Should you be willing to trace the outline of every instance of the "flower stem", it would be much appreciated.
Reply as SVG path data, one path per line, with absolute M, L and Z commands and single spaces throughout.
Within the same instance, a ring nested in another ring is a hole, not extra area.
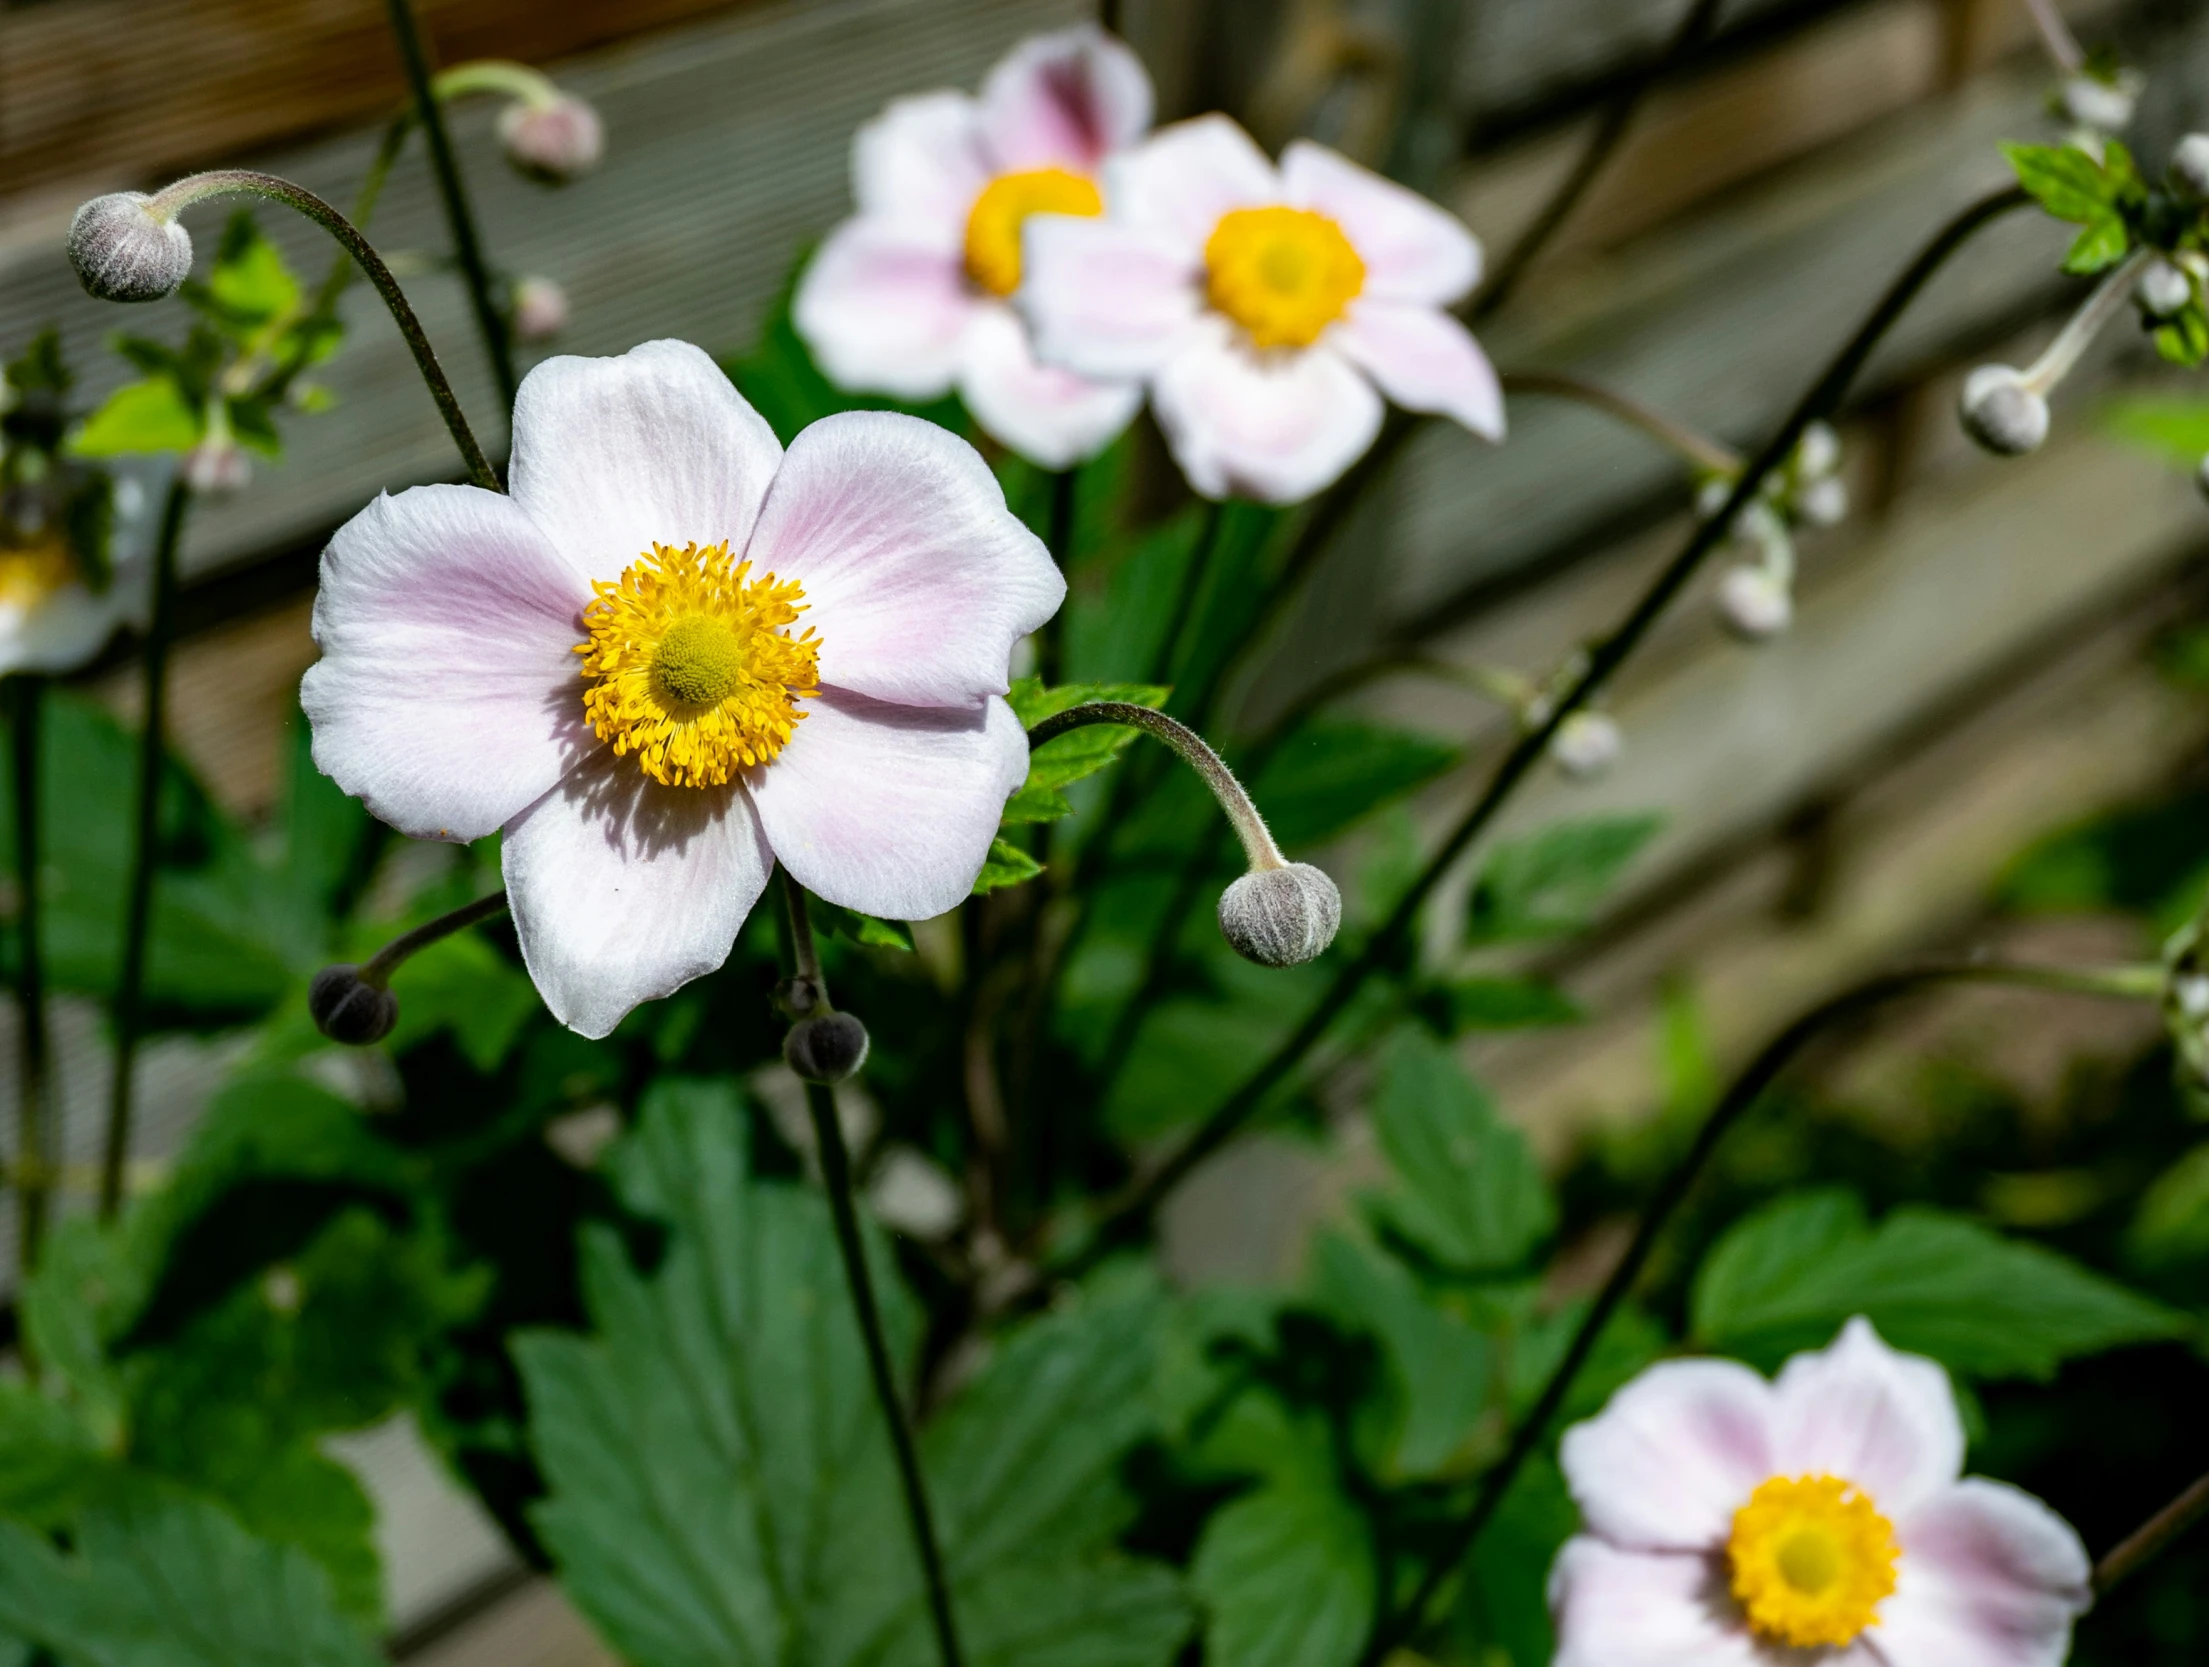
M 189 176 L 170 185 L 148 202 L 148 211 L 167 218 L 196 202 L 224 195 L 252 195 L 284 204 L 320 225 L 353 257 L 378 291 L 403 336 L 475 483 L 491 490 L 503 490 L 498 476 L 477 442 L 422 325 L 386 263 L 359 230 L 330 203 L 291 181 L 250 170 L 217 170 Z
M 1187 726 L 1155 709 L 1126 702 L 1101 701 L 1081 704 L 1043 719 L 1027 732 L 1031 751 L 1060 735 L 1092 724 L 1113 724 L 1136 728 L 1163 742 L 1195 770 L 1209 788 L 1240 839 L 1251 869 L 1275 869 L 1288 865 L 1246 790 L 1214 749 Z
M 1952 218 L 1906 268 L 1735 481 L 1723 508 L 1697 524 L 1684 545 L 1615 629 L 1596 646 L 1581 674 L 1562 693 L 1542 722 L 1528 729 L 1500 763 L 1486 787 L 1355 957 L 1350 960 L 1300 1024 L 1248 1078 L 1211 1112 L 1176 1150 L 1111 1203 L 1072 1261 L 1077 1270 L 1090 1264 L 1142 1222 L 1159 1199 L 1238 1130 L 1314 1049 L 1369 979 L 1391 964 L 1431 893 L 1539 763 L 1559 727 L 1594 696 L 1636 648 L 1769 476 L 1792 453 L 1805 428 L 1832 411 L 1866 360 L 1909 303 L 1959 246 L 1988 222 L 2031 201 L 2020 188 L 2009 187 L 1981 199 Z
M 2085 52 L 2052 0 L 2025 0 L 2026 8 L 2055 67 L 2064 75 L 2075 75 L 2084 67 Z
M 2167 1547 L 2209 1513 L 2209 1474 L 2195 1481 L 2096 1564 L 2090 1581 L 2097 1597 L 2103 1595 Z
M 2044 397 L 2066 375 L 2097 334 L 2126 303 L 2141 271 L 2156 255 L 2153 249 L 2141 248 L 2109 271 L 2031 366 L 2021 373 L 2021 387 Z
M 154 558 L 151 618 L 142 651 L 142 714 L 131 859 L 118 980 L 114 1001 L 115 1052 L 100 1180 L 101 1218 L 111 1220 L 121 1203 L 133 1120 L 135 1058 L 143 1021 L 143 996 L 158 860 L 159 817 L 165 746 L 168 660 L 174 634 L 178 552 L 191 494 L 181 475 L 170 483 Z
M 377 988 L 388 987 L 389 980 L 406 960 L 440 940 L 505 911 L 508 906 L 507 893 L 502 889 L 447 913 L 396 937 L 381 948 L 359 969 L 361 981 Z
M 388 0 L 391 25 L 405 68 L 417 114 L 423 126 L 442 203 L 483 341 L 506 409 L 511 410 L 518 387 L 506 321 L 494 297 L 479 237 L 440 102 L 432 82 L 426 46 L 412 0 Z
M 14 697 L 11 704 L 18 939 L 17 993 L 20 1017 L 18 1158 L 17 1162 L 18 1234 L 17 1277 L 25 1278 L 35 1269 L 44 1228 L 50 1176 L 50 1042 L 46 1019 L 41 936 L 40 855 L 40 747 L 44 677 L 22 673 L 11 679 Z
M 1069 570 L 1073 552 L 1080 469 L 1077 465 L 1053 473 L 1049 480 L 1049 500 L 1046 538 L 1049 555 L 1062 574 Z M 1062 675 L 1064 609 L 1045 622 L 1037 638 L 1038 650 L 1037 669 L 1046 685 L 1056 684 Z
M 963 1667 L 948 1583 L 911 1427 L 899 1392 L 853 1202 L 851 1166 L 838 1119 L 833 1091 L 827 1084 L 808 1081 L 806 1085 L 807 1102 L 838 1245 L 875 1392 L 892 1441 L 909 1521 L 924 1576 L 932 1623 L 943 1667 Z M 810 983 L 817 996 L 816 1011 L 828 1011 L 829 1003 L 804 889 L 785 870 L 782 879 L 794 976 Z
M 1728 447 L 1715 442 L 1628 395 L 1593 380 L 1566 373 L 1548 372 L 1522 372 L 1504 374 L 1500 380 L 1506 392 L 1554 397 L 1585 404 L 1644 432 L 1702 470 L 1728 476 L 1740 468 L 1742 459 Z
M 1638 1279 L 1666 1225 L 1682 1205 L 1723 1140 L 1802 1050 L 1834 1025 L 1902 995 L 1934 985 L 1962 982 L 1989 982 L 2118 999 L 2157 999 L 2164 978 L 2160 966 L 2083 969 L 1966 960 L 1926 963 L 1882 974 L 1824 1001 L 1797 1018 L 1768 1043 L 1712 1107 L 1686 1153 L 1662 1180 L 1628 1245 L 1496 1465 L 1488 1471 L 1471 1508 L 1430 1565 L 1404 1608 L 1378 1626 L 1361 1659 L 1361 1667 L 1375 1667 L 1399 1644 L 1423 1631 L 1434 1601 L 1499 1510 L 1513 1481 L 1541 1443 L 1605 1328 Z

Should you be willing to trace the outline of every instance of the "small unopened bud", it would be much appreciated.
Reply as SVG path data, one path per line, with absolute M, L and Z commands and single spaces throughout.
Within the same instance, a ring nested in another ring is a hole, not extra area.
M 2142 271 L 2135 285 L 2135 297 L 2143 312 L 2152 319 L 2166 318 L 2183 310 L 2193 298 L 2193 286 L 2186 273 L 2170 261 L 2159 258 L 2149 262 Z
M 1569 714 L 1551 739 L 1550 752 L 1561 770 L 1574 779 L 1587 779 L 1601 774 L 1615 763 L 1623 751 L 1623 735 L 1614 719 L 1601 712 L 1582 710 Z
M 1984 448 L 1999 455 L 2014 456 L 2033 452 L 2047 439 L 2051 418 L 2045 398 L 2024 385 L 2022 375 L 2009 365 L 1986 365 L 1972 371 L 1965 381 L 1960 402 L 1960 416 L 1966 432 Z
M 398 1000 L 389 989 L 365 981 L 357 964 L 339 964 L 323 968 L 311 982 L 308 997 L 309 1011 L 322 1035 L 347 1046 L 365 1046 L 380 1041 L 392 1032 L 398 1017 Z
M 2209 133 L 2190 133 L 2179 140 L 2173 152 L 2169 168 L 2174 180 L 2197 198 L 2209 199 Z
M 546 184 L 562 184 L 595 168 L 604 153 L 603 123 L 592 105 L 571 94 L 561 93 L 546 102 L 516 101 L 502 113 L 497 129 L 508 161 L 523 174 Z
M 1841 453 L 1839 435 L 1830 423 L 1821 420 L 1811 422 L 1805 429 L 1797 445 L 1794 465 L 1805 480 L 1819 480 L 1831 475 L 1839 464 Z
M 174 293 L 191 271 L 193 254 L 190 236 L 179 220 L 159 218 L 148 210 L 153 199 L 144 193 L 126 192 L 100 196 L 83 204 L 75 213 L 67 238 L 68 254 L 84 289 L 98 300 L 131 303 L 156 301 Z
M 1697 488 L 1694 501 L 1696 515 L 1706 520 L 1716 515 L 1726 504 L 1736 483 L 1733 477 L 1714 474 L 1703 479 Z
M 1783 633 L 1792 621 L 1791 588 L 1767 568 L 1742 564 L 1723 575 L 1716 597 L 1721 620 L 1731 631 L 1748 641 L 1762 641 Z
M 1320 956 L 1332 942 L 1340 925 L 1342 904 L 1338 888 L 1325 872 L 1306 863 L 1289 863 L 1282 866 L 1252 870 L 1236 880 L 1223 892 L 1218 905 L 1218 921 L 1225 940 L 1243 957 L 1263 966 L 1282 967 L 1304 964 Z
M 516 338 L 526 343 L 543 342 L 556 336 L 567 327 L 570 315 L 569 300 L 563 288 L 551 279 L 531 275 L 518 280 L 512 289 L 512 326 Z
M 2107 133 L 2119 132 L 2132 122 L 2140 86 L 2139 78 L 2131 72 L 2121 72 L 2114 82 L 2085 74 L 2070 76 L 2061 86 L 2060 95 L 2064 111 L 2071 120 L 2084 127 Z
M 184 482 L 196 494 L 212 497 L 228 495 L 241 490 L 250 483 L 252 472 L 251 461 L 243 449 L 232 440 L 210 436 L 184 452 L 180 467 Z
M 830 1011 L 799 1020 L 786 1034 L 783 1050 L 786 1063 L 801 1080 L 832 1085 L 850 1077 L 863 1066 L 869 1050 L 869 1035 L 863 1023 L 851 1013 Z
M 1815 527 L 1830 527 L 1838 525 L 1846 518 L 1849 505 L 1849 495 L 1846 483 L 1836 475 L 1810 482 L 1796 497 L 1795 508 L 1801 520 Z

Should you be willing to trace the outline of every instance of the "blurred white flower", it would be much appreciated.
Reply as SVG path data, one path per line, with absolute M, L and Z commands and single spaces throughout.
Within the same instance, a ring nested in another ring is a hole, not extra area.
M 827 375 L 842 387 L 923 401 L 957 391 L 979 425 L 1001 443 L 1042 466 L 1061 469 L 1095 455 L 1124 429 L 1141 405 L 1142 389 L 1132 377 L 1093 378 L 1039 362 L 1011 299 L 1023 280 L 1022 228 L 1042 216 L 1095 216 L 1104 209 L 1100 169 L 1150 126 L 1154 94 L 1135 54 L 1091 24 L 1024 41 L 991 71 L 978 98 L 951 90 L 898 100 L 857 133 L 852 161 L 857 213 L 832 231 L 802 277 L 794 302 L 793 322 Z
M 1721 579 L 1716 598 L 1722 621 L 1734 632 L 1749 641 L 1762 641 L 1783 633 L 1791 623 L 1793 606 L 1791 588 L 1781 575 L 1761 565 L 1739 565 L 1729 570 Z
M 107 546 L 108 583 L 98 590 L 89 585 L 65 530 L 34 493 L 12 493 L 5 514 L 0 514 L 0 675 L 18 672 L 57 674 L 76 670 L 97 656 L 119 628 L 144 629 L 150 608 L 154 542 L 158 532 L 158 516 L 145 513 L 158 493 L 146 491 L 137 481 L 136 472 L 165 473 L 167 462 L 129 460 L 117 465 L 109 499 L 114 513 Z
M 1587 779 L 1599 775 L 1611 767 L 1623 753 L 1624 735 L 1615 720 L 1603 712 L 1582 709 L 1568 715 L 1550 740 L 1550 753 L 1560 769 L 1573 779 Z

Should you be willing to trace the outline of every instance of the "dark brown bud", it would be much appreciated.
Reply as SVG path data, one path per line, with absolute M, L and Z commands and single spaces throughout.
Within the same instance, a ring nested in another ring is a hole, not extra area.
M 783 1049 L 786 1062 L 802 1080 L 828 1084 L 840 1082 L 855 1074 L 863 1065 L 869 1050 L 869 1036 L 862 1022 L 848 1012 L 830 1011 L 800 1020 L 787 1032 Z
M 398 1015 L 398 1001 L 389 989 L 364 981 L 359 965 L 339 964 L 323 968 L 311 982 L 308 997 L 309 1011 L 321 1033 L 332 1040 L 348 1046 L 366 1046 L 382 1040 L 394 1029 Z

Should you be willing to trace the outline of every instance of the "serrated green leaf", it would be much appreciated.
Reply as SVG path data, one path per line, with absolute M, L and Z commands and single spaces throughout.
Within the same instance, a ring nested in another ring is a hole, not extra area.
M 265 324 L 300 307 L 301 289 L 276 246 L 262 233 L 249 210 L 239 210 L 227 226 L 205 288 L 212 300 L 238 323 Z
M 1071 814 L 1074 806 L 1058 788 L 1043 786 L 1023 786 L 1008 800 L 1001 818 L 1001 826 L 1033 825 L 1053 822 Z
M 2130 235 L 2124 221 L 2113 213 L 2089 220 L 2067 251 L 2062 266 L 2063 271 L 2077 275 L 2086 275 L 2101 271 L 2123 259 L 2129 249 Z
M 1192 1558 L 1191 1579 L 1207 1610 L 1205 1667 L 1351 1667 L 1365 1642 L 1374 1614 L 1378 1584 L 1372 1544 L 1363 1513 L 1317 1468 L 1269 1482 L 1227 1504 L 1207 1521 Z
M 2047 1379 L 2064 1360 L 2124 1345 L 2186 1335 L 2193 1327 L 2186 1317 L 2040 1246 L 2007 1238 L 1969 1220 L 1926 1208 L 1899 1208 L 1874 1227 L 1854 1193 L 1823 1189 L 1781 1199 L 1738 1223 L 1708 1255 L 1697 1275 L 1691 1301 L 1692 1334 L 1699 1344 L 1770 1368 L 1795 1351 L 1825 1346 L 1849 1318 L 1863 1314 L 1894 1348 L 1930 1356 L 1966 1377 Z
M 1023 883 L 1042 873 L 1044 867 L 1026 852 L 1001 837 L 993 840 L 984 866 L 974 885 L 973 895 L 982 895 L 1006 886 Z
M 1468 907 L 1468 936 L 1473 942 L 1484 943 L 1569 934 L 1585 928 L 1626 868 L 1662 825 L 1661 816 L 1645 814 L 1567 821 L 1496 848 L 1483 865 Z
M 2023 187 L 2052 217 L 2073 222 L 2090 222 L 2112 215 L 2117 208 L 2123 175 L 2111 172 L 2081 149 L 2070 145 L 2051 146 L 2007 144 L 2001 146 Z
M 1306 723 L 1269 759 L 1250 784 L 1252 794 L 1276 839 L 1291 850 L 1323 843 L 1453 767 L 1463 755 L 1455 744 L 1408 731 L 1364 723 L 1327 719 Z
M 934 1651 L 884 1424 L 872 1394 L 825 1205 L 812 1191 L 749 1178 L 744 1114 L 731 1085 L 661 1081 L 606 1167 L 629 1209 L 666 1225 L 667 1248 L 647 1275 L 610 1231 L 585 1237 L 585 1285 L 594 1334 L 525 1333 L 513 1348 L 529 1393 L 531 1436 L 551 1489 L 534 1517 L 575 1601 L 625 1657 L 643 1667 L 719 1667 L 746 1660 L 804 1661 L 810 1667 L 925 1667 Z M 1187 1607 L 1169 1570 L 1113 1554 L 1107 1542 L 1126 1512 L 1112 1479 L 1127 1446 L 1145 1430 L 1150 1313 L 1141 1299 L 1078 1310 L 1001 1339 L 997 1356 L 922 1443 L 968 1657 L 979 1667 L 1167 1667 L 1187 1630 Z M 877 1237 L 868 1236 L 893 1357 L 908 1363 L 918 1335 L 915 1309 Z
M 1555 1226 L 1555 1205 L 1524 1135 L 1501 1120 L 1488 1096 L 1468 1077 L 1447 1049 L 1418 1030 L 1404 1029 L 1391 1043 L 1375 1108 L 1376 1133 L 1403 1189 L 1380 1197 L 1375 1206 L 1388 1225 L 1449 1267 L 1469 1271 L 1500 1270 L 1520 1262 Z
M 140 1489 L 89 1513 L 77 1531 L 75 1554 L 63 1554 L 19 1524 L 0 1520 L 0 1626 L 44 1645 L 72 1667 L 375 1667 L 383 1658 L 333 1605 L 327 1576 L 305 1553 L 255 1538 L 210 1502 Z
M 95 457 L 184 451 L 198 442 L 204 430 L 201 415 L 184 397 L 174 381 L 166 376 L 154 376 L 118 387 L 69 439 L 67 449 L 76 456 Z
M 1006 826 L 1050 822 L 1070 814 L 1073 807 L 1061 789 L 1111 764 L 1140 734 L 1128 725 L 1088 724 L 1058 736 L 1033 750 L 1026 782 L 1008 803 L 1002 819 Z M 1070 684 L 1047 688 L 1034 676 L 1016 681 L 1008 697 L 1024 728 L 1084 703 L 1110 701 L 1157 708 L 1170 692 L 1162 687 L 1134 684 Z
M 862 945 L 896 949 L 912 953 L 915 947 L 909 923 L 884 920 L 817 899 L 811 902 L 811 918 L 820 930 Z

